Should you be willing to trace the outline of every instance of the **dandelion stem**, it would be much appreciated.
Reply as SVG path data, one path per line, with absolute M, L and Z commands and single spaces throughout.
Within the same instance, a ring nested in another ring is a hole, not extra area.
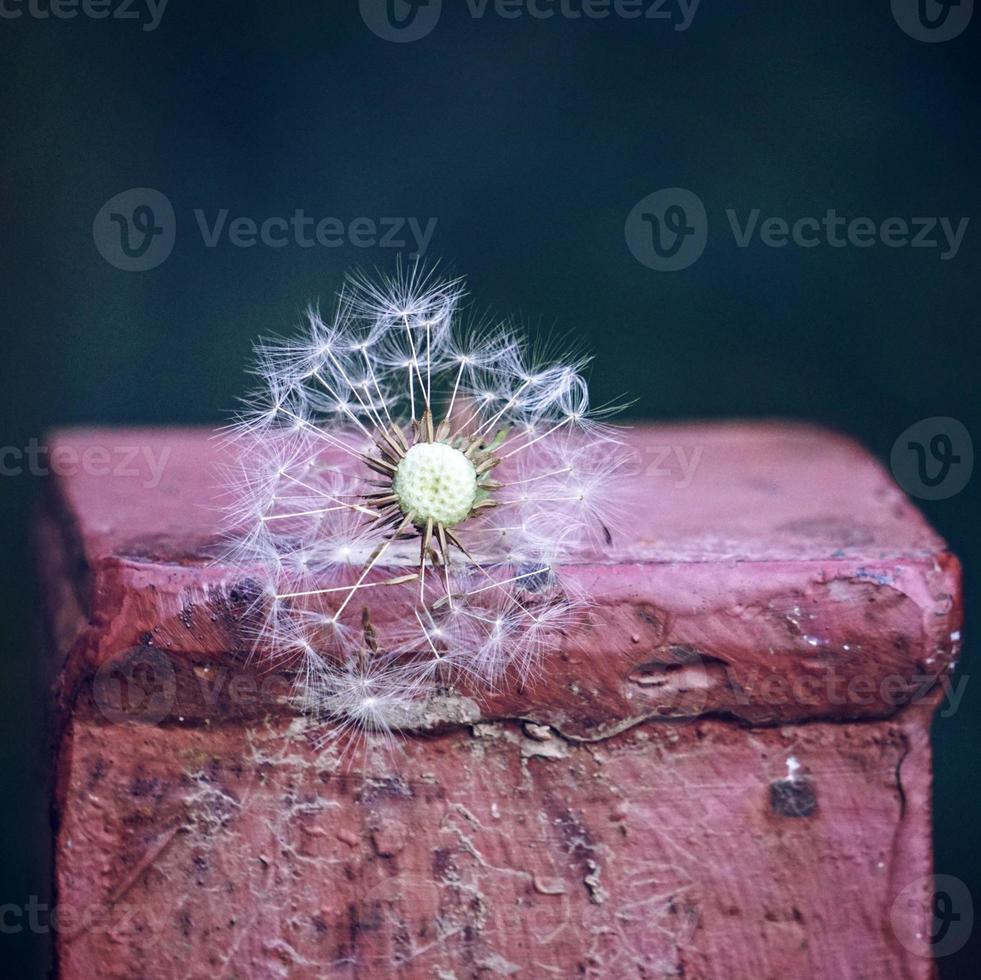
M 532 571 L 518 575 L 508 579 L 499 581 L 495 580 L 494 584 L 463 593 L 465 597 L 476 595 L 496 587 L 500 587 L 538 575 L 547 574 L 549 570 L 543 566 Z
M 370 360 L 365 349 L 362 346 L 361 353 L 370 379 L 374 386 L 388 422 L 391 426 L 395 425 L 388 408 L 387 401 L 382 392 Z
M 513 405 L 527 387 L 532 384 L 532 379 L 527 379 L 515 392 L 508 401 L 496 414 L 486 421 L 476 430 L 475 435 L 479 434 L 502 417 L 507 410 Z
M 346 403 L 341 398 L 339 394 L 323 378 L 319 370 L 315 370 L 312 374 L 323 386 L 327 391 L 336 401 L 337 405 L 370 440 L 372 434 Z
M 508 487 L 517 486 L 535 482 L 549 477 L 573 472 L 573 466 L 568 466 L 522 480 L 510 481 L 505 485 Z
M 448 424 L 451 418 L 458 392 L 459 386 L 466 362 L 465 358 L 461 358 L 459 368 L 456 375 L 452 392 L 448 407 L 444 417 L 444 422 Z
M 396 586 L 413 581 L 418 577 L 418 573 L 413 573 L 408 575 L 400 576 L 381 581 L 358 584 L 354 586 L 343 586 L 289 593 L 278 594 L 274 597 L 278 600 L 333 594 L 350 590 L 353 592 L 371 588 Z
M 411 522 L 412 514 L 406 516 L 396 532 L 390 537 L 386 539 L 384 543 L 366 565 L 355 585 L 334 614 L 332 621 L 336 622 L 354 595 L 374 566 L 386 552 L 397 536 L 402 533 Z
M 316 488 L 308 484 L 286 472 L 282 472 L 282 477 L 314 494 L 334 503 L 343 503 L 340 498 L 321 489 Z M 344 506 L 349 506 L 374 516 L 374 512 L 366 508 L 355 505 L 348 504 Z
M 290 513 L 270 515 L 262 515 L 259 519 L 265 522 L 284 520 L 303 517 L 320 515 L 345 510 L 353 510 L 374 516 L 374 512 L 367 508 L 353 504 L 342 504 L 337 506 Z
M 412 358 L 410 364 L 410 386 L 412 381 L 411 376 L 411 369 L 414 365 L 421 390 L 425 399 L 425 409 L 430 408 L 429 394 L 423 382 L 421 373 L 419 369 L 419 359 L 414 337 L 412 335 L 407 313 L 403 312 L 402 316 L 407 337 L 409 341 Z M 413 420 L 415 420 L 415 412 L 413 407 Z
M 556 424 L 545 432 L 540 434 L 530 441 L 500 456 L 502 461 L 530 447 L 559 429 L 573 421 L 574 416 L 568 416 Z

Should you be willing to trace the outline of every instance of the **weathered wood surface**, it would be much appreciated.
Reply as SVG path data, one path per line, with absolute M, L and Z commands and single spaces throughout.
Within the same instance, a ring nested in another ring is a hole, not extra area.
M 590 622 L 533 684 L 479 701 L 466 690 L 431 708 L 396 760 L 313 745 L 288 702 L 289 677 L 258 672 L 247 662 L 239 627 L 251 588 L 246 573 L 215 564 L 214 443 L 204 432 L 111 430 L 65 432 L 51 443 L 76 469 L 53 478 L 39 527 L 58 757 L 56 872 L 61 976 L 661 977 L 927 977 L 930 853 L 928 728 L 938 682 L 948 675 L 960 647 L 960 566 L 873 460 L 845 439 L 802 426 L 707 425 L 644 427 L 630 435 L 639 463 L 625 491 L 627 520 L 607 552 L 572 571 L 595 599 Z M 120 470 L 121 448 L 138 450 L 122 473 L 84 463 L 93 447 L 105 447 Z

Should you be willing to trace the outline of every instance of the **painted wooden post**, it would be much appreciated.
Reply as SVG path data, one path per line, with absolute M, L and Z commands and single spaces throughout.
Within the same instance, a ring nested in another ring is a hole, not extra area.
M 930 719 L 959 650 L 960 566 L 880 467 L 850 440 L 812 428 L 778 423 L 639 427 L 630 436 L 639 464 L 626 492 L 628 521 L 614 536 L 610 560 L 572 571 L 594 599 L 589 625 L 545 665 L 537 683 L 482 699 L 460 691 L 435 704 L 395 756 L 315 745 L 289 703 L 289 677 L 251 663 L 238 626 L 254 586 L 245 572 L 215 564 L 214 443 L 204 431 L 70 430 L 51 440 L 56 469 L 38 525 L 57 756 L 55 808 L 58 969 L 60 978 L 487 977 L 886 978 L 930 978 Z

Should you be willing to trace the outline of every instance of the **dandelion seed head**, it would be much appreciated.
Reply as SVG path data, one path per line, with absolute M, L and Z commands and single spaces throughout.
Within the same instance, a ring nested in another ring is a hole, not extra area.
M 397 467 L 393 487 L 403 513 L 412 515 L 423 523 L 431 520 L 448 527 L 455 526 L 469 515 L 478 492 L 477 477 L 473 464 L 461 451 L 443 443 L 417 443 L 409 449 Z
M 228 431 L 234 462 L 229 471 L 229 560 L 248 566 L 263 585 L 255 603 L 260 623 L 253 632 L 257 655 L 295 664 L 297 702 L 335 732 L 388 740 L 414 704 L 457 683 L 475 693 L 533 675 L 580 618 L 588 600 L 565 573 L 566 567 L 593 555 L 615 525 L 620 460 L 614 434 L 591 407 L 582 356 L 558 357 L 547 346 L 530 346 L 511 325 L 463 311 L 464 284 L 417 262 L 385 278 L 356 274 L 346 283 L 329 318 L 310 308 L 301 337 L 265 340 L 258 346 L 255 372 L 261 381 Z

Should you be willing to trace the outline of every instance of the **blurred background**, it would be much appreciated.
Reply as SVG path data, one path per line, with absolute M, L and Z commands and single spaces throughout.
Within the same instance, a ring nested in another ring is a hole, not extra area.
M 431 0 L 424 6 L 356 0 L 268 2 L 109 1 L 108 7 L 4 0 L 0 18 L 5 94 L 0 105 L 2 160 L 3 433 L 0 706 L 0 905 L 46 894 L 46 810 L 43 789 L 29 521 L 39 482 L 28 464 L 28 448 L 51 427 L 77 423 L 219 423 L 242 394 L 252 340 L 259 332 L 289 329 L 308 300 L 331 296 L 350 265 L 394 267 L 397 255 L 421 251 L 468 275 L 477 302 L 570 333 L 599 353 L 591 378 L 597 403 L 630 393 L 633 418 L 781 416 L 814 420 L 848 431 L 887 463 L 898 436 L 919 421 L 944 416 L 981 435 L 981 348 L 980 15 L 927 0 L 927 24 L 912 3 L 676 1 L 606 4 L 607 18 L 585 16 L 582 0 L 510 4 Z M 943 422 L 959 457 L 944 497 L 919 503 L 966 565 L 968 642 L 960 671 L 969 680 L 959 709 L 936 723 L 935 845 L 937 872 L 956 876 L 981 899 L 979 772 L 981 687 L 971 675 L 981 542 L 977 488 L 963 431 Z M 2 931 L 4 976 L 36 976 L 38 935 Z M 973 976 L 977 937 L 939 962 L 943 977 Z M 809 217 L 806 238 L 779 246 L 781 224 Z M 830 209 L 858 227 L 820 225 Z

